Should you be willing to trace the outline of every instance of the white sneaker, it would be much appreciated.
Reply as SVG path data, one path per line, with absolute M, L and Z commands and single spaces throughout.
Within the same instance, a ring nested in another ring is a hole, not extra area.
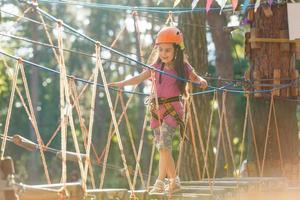
M 152 193 L 164 193 L 165 191 L 165 186 L 164 182 L 160 180 L 156 180 L 155 184 L 154 184 L 152 189 L 151 189 L 149 193 L 151 194 Z
M 174 179 L 169 179 L 169 183 L 170 184 L 166 185 L 165 190 L 167 193 L 172 193 L 179 192 L 181 190 L 181 186 L 179 177 L 178 176 Z

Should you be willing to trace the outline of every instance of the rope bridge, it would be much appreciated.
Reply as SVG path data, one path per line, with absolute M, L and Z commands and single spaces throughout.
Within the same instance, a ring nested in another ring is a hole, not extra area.
M 59 67 L 59 72 L 7 53 L 0 49 L 0 54 L 16 60 L 12 80 L 12 85 L 10 97 L 2 140 L 1 151 L 1 166 L 8 166 L 1 169 L 7 177 L 1 183 L 6 185 L 3 190 L 4 199 L 18 195 L 20 199 L 135 199 L 166 199 L 170 198 L 177 199 L 245 199 L 249 196 L 257 195 L 257 199 L 265 197 L 267 191 L 277 191 L 278 195 L 270 196 L 275 199 L 281 197 L 288 191 L 292 197 L 298 193 L 287 186 L 288 179 L 280 177 L 264 177 L 265 161 L 271 121 L 277 125 L 273 91 L 296 86 L 300 79 L 291 80 L 288 84 L 271 85 L 272 89 L 260 90 L 237 90 L 232 88 L 237 81 L 218 87 L 210 86 L 209 90 L 192 93 L 184 99 L 185 117 L 185 133 L 189 138 L 189 142 L 179 142 L 179 156 L 177 160 L 177 170 L 179 175 L 182 169 L 182 150 L 185 145 L 191 145 L 196 163 L 197 181 L 182 181 L 183 188 L 181 194 L 147 194 L 152 177 L 152 171 L 155 149 L 153 144 L 149 162 L 149 172 L 145 174 L 140 163 L 143 150 L 143 144 L 148 115 L 145 115 L 143 126 L 137 149 L 134 140 L 130 119 L 127 114 L 127 110 L 134 95 L 140 95 L 147 96 L 148 94 L 129 92 L 131 95 L 126 102 L 123 94 L 128 92 L 118 90 L 114 103 L 109 90 L 117 91 L 108 87 L 100 53 L 103 48 L 136 63 L 140 66 L 183 81 L 189 82 L 191 86 L 196 84 L 182 78 L 154 68 L 136 60 L 114 49 L 114 45 L 124 30 L 122 30 L 110 47 L 106 46 L 78 31 L 41 9 L 33 2 L 29 3 L 29 7 L 15 23 L 18 23 L 30 9 L 35 11 L 41 19 L 41 22 L 50 44 L 39 44 L 51 48 Z M 25 71 L 25 64 L 59 75 L 60 79 L 60 119 L 59 124 L 49 141 L 45 144 L 42 138 L 34 112 Z M 241 145 L 245 146 L 247 128 L 251 126 L 252 140 L 258 168 L 258 177 L 241 177 L 240 167 L 245 157 L 244 147 L 242 148 L 238 160 L 234 154 L 231 133 L 227 118 L 226 97 L 229 92 L 234 93 L 244 94 L 246 98 L 246 104 Z M 67 74 L 64 55 L 63 27 L 95 44 L 95 54 L 89 57 L 96 59 L 95 69 L 87 81 Z M 14 168 L 11 160 L 5 157 L 6 144 L 7 140 L 31 152 L 39 151 L 46 179 L 48 185 L 38 185 L 32 186 L 14 182 Z M 97 86 L 104 89 L 112 120 L 109 127 L 106 146 L 99 156 L 97 150 L 92 141 L 94 120 L 94 112 Z M 269 93 L 271 98 L 266 134 L 263 158 L 259 158 L 257 143 L 251 110 L 250 95 L 257 93 Z M 37 143 L 29 140 L 19 135 L 9 136 L 9 129 L 14 100 L 16 95 L 19 97 L 36 135 Z M 193 96 L 212 94 L 211 102 L 220 101 L 221 106 L 217 106 L 217 112 L 212 104 L 207 133 L 202 133 L 199 123 L 193 126 L 194 121 L 199 122 Z M 124 189 L 103 189 L 107 168 L 124 172 L 130 190 Z M 49 172 L 45 152 L 55 153 L 62 161 L 61 184 L 53 184 Z M 124 118 L 129 135 L 130 145 L 132 149 L 135 165 L 134 170 L 128 166 L 128 157 L 133 155 L 125 154 L 119 126 Z M 86 91 L 89 85 L 92 89 L 88 127 L 85 122 L 80 106 L 80 99 Z M 108 159 L 111 142 L 113 137 L 117 137 L 117 142 L 123 167 L 119 167 L 108 163 Z M 225 154 L 226 162 L 231 168 L 227 171 L 233 171 L 236 176 L 232 178 L 216 178 L 221 152 Z M 77 162 L 81 179 L 81 183 L 67 183 L 67 161 Z M 54 45 L 44 18 L 45 17 L 56 23 L 58 46 Z M 67 151 L 67 145 L 68 125 L 71 129 L 71 133 L 74 144 L 75 152 Z M 50 144 L 60 131 L 61 135 L 61 150 L 50 148 Z M 79 143 L 74 120 L 76 114 L 80 125 L 80 132 L 83 136 L 83 144 Z M 216 142 L 213 138 L 212 129 L 213 119 L 217 117 L 219 124 Z M 102 168 L 99 185 L 96 183 L 93 169 L 94 165 Z M 286 173 L 284 169 L 278 130 L 277 135 L 282 177 Z M 78 94 L 76 82 L 86 83 Z M 116 110 L 120 103 L 123 112 L 117 118 Z M 142 190 L 136 190 L 138 177 L 140 181 Z M 8 69 L 12 69 L 4 58 L 3 63 Z M 23 90 L 20 90 L 19 75 L 21 75 Z M 98 77 L 102 78 L 103 84 L 97 83 Z M 2 36 L 17 37 L 4 33 L 0 33 Z M 251 87 L 270 86 L 256 84 Z M 241 81 L 244 87 L 248 82 Z M 25 90 L 25 99 L 21 92 Z M 89 188 L 88 181 L 89 179 L 92 189 Z M 79 149 L 82 144 L 85 150 Z M 212 160 L 209 155 L 214 155 Z M 91 158 L 93 153 L 95 159 Z

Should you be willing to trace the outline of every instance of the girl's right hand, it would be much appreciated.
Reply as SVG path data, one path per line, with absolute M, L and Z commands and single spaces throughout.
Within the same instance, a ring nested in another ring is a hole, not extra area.
M 110 87 L 116 87 L 120 88 L 124 86 L 123 82 L 121 81 L 117 82 L 108 83 L 107 86 Z

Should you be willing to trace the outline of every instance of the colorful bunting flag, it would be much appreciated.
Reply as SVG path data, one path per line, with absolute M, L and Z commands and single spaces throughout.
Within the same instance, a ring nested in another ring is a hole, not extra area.
M 221 8 L 223 0 L 216 0 L 216 1 L 219 5 Z
M 212 4 L 213 0 L 207 0 L 206 5 L 206 12 L 209 12 L 210 9 Z
M 217 0 L 217 1 L 221 8 L 220 11 L 220 15 L 222 12 L 222 11 L 226 4 L 227 0 Z
M 243 3 L 242 13 L 245 14 L 247 10 L 248 5 L 249 7 L 250 0 L 245 0 L 244 5 Z
M 237 7 L 238 3 L 238 0 L 232 0 L 232 5 L 233 11 L 235 11 Z
M 260 2 L 260 0 L 256 0 L 254 11 L 255 13 L 260 5 L 261 0 Z
M 192 4 L 192 8 L 193 10 L 196 6 L 199 0 L 193 0 Z
M 181 0 L 175 0 L 174 3 L 173 7 L 175 7 L 179 4 Z
M 270 6 L 273 4 L 273 0 L 270 0 L 268 1 Z

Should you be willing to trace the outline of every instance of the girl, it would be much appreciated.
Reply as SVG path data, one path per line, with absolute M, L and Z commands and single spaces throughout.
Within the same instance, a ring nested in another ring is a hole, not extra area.
M 156 90 L 157 98 L 150 101 L 150 105 L 152 105 L 151 114 L 152 117 L 150 123 L 151 127 L 154 131 L 154 140 L 160 156 L 159 165 L 159 175 L 150 193 L 174 192 L 180 190 L 180 183 L 179 178 L 176 174 L 175 164 L 172 155 L 172 139 L 178 126 L 182 128 L 183 124 L 182 118 L 183 114 L 183 105 L 179 97 L 180 96 L 185 94 L 185 90 L 186 82 L 174 78 L 155 71 L 154 81 L 152 80 Z M 193 69 L 184 59 L 184 49 L 183 36 L 180 30 L 175 27 L 165 27 L 158 33 L 155 44 L 158 46 L 159 51 L 157 61 L 152 66 L 160 70 L 174 75 L 200 84 L 200 88 L 205 89 L 207 86 L 207 81 L 195 73 Z M 121 87 L 129 85 L 136 85 L 151 77 L 151 70 L 146 70 L 138 75 L 127 80 L 110 83 L 109 86 L 114 86 Z M 167 176 L 169 179 L 169 183 L 166 187 L 163 181 Z M 158 111 L 156 108 L 155 101 L 159 104 Z

